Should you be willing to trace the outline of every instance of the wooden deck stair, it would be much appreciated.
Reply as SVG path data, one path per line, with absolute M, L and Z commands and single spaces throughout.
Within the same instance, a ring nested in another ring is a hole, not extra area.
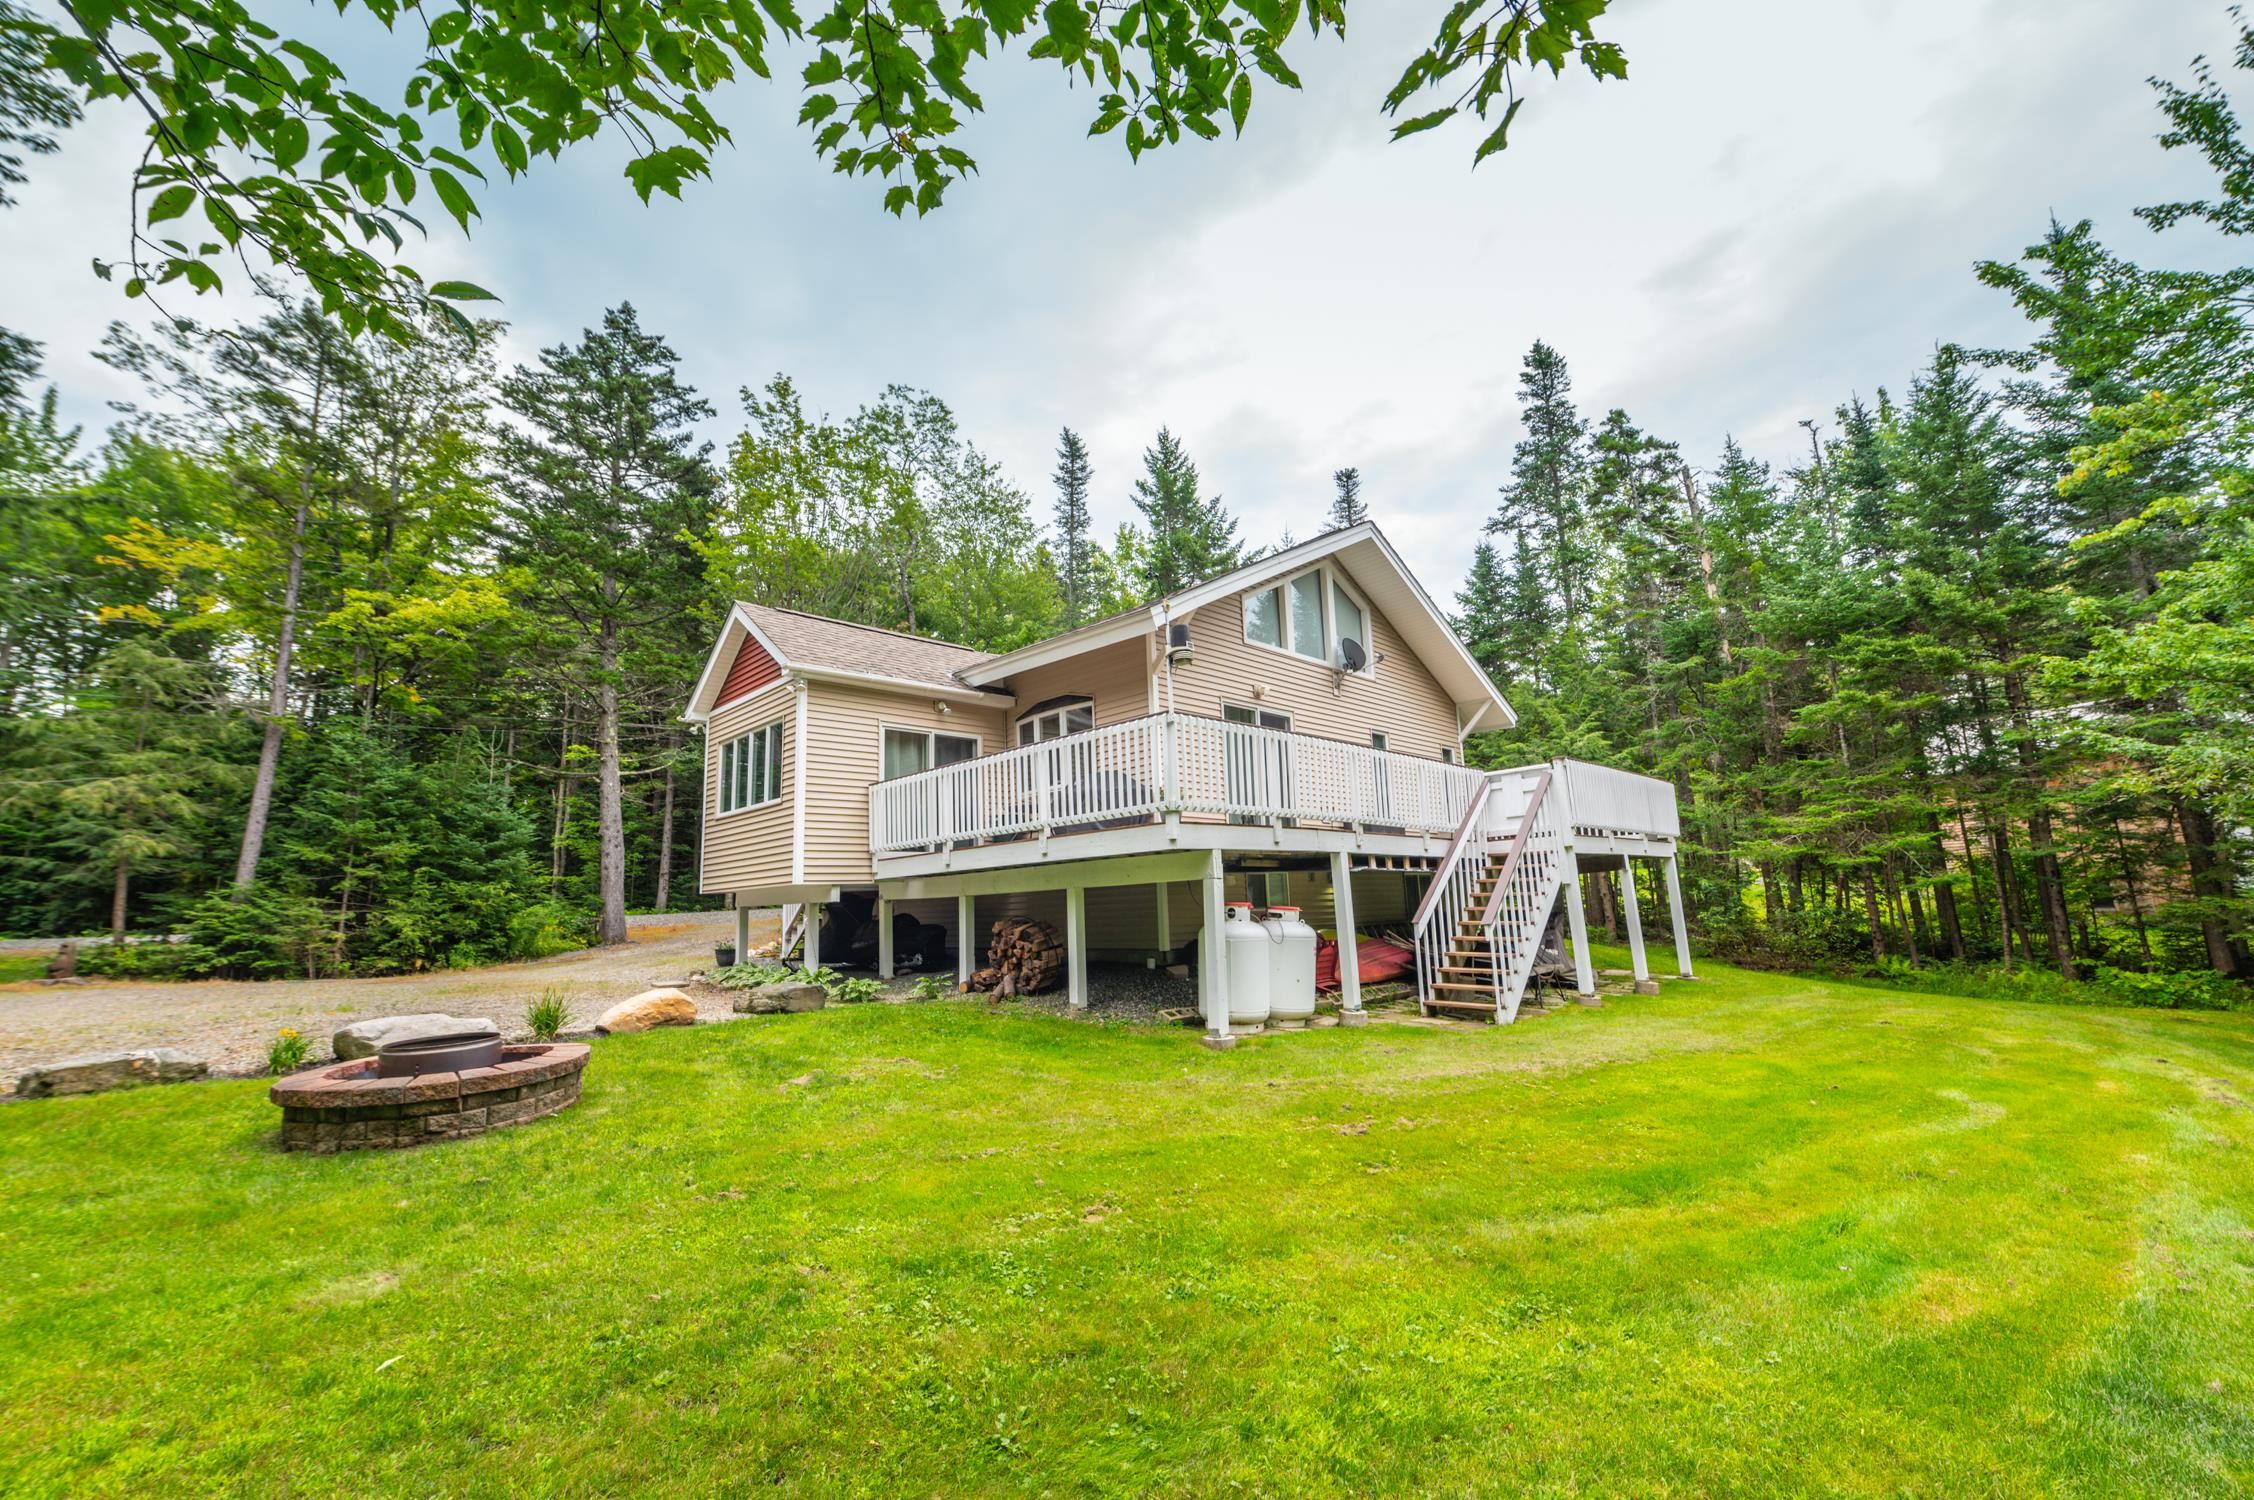
M 1522 784 L 1523 804 L 1505 826 L 1481 823 L 1486 810 L 1477 802 L 1436 874 L 1436 882 L 1417 920 L 1421 999 L 1427 1014 L 1479 1015 L 1504 1024 L 1529 1011 L 1539 1015 L 1550 1008 L 1532 989 L 1532 974 L 1566 867 L 1555 806 L 1545 802 L 1550 778 L 1544 771 Z

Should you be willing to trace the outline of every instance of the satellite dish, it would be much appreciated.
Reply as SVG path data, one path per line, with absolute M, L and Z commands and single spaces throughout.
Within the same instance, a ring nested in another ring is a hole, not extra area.
M 1341 657 L 1346 671 L 1359 672 L 1367 665 L 1367 658 L 1363 646 L 1356 640 L 1349 638 L 1342 638 L 1340 642 Z

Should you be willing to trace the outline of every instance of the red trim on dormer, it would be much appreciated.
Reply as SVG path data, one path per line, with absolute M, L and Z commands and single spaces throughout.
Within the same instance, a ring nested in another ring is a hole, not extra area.
M 780 665 L 756 638 L 747 634 L 721 686 L 715 708 L 749 696 L 753 692 L 779 679 L 783 673 Z

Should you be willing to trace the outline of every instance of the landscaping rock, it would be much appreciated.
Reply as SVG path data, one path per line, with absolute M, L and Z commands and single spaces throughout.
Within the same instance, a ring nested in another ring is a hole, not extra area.
M 28 1098 L 89 1093 L 203 1078 L 208 1072 L 208 1064 L 173 1048 L 157 1048 L 74 1057 L 30 1070 L 17 1079 L 16 1094 Z
M 374 1056 L 381 1046 L 397 1042 L 449 1035 L 499 1035 L 499 1028 L 493 1021 L 482 1018 L 458 1017 L 443 1013 L 418 1013 L 356 1022 L 337 1029 L 332 1036 L 332 1049 L 336 1060 L 345 1061 Z
M 823 1009 L 827 1002 L 827 993 L 820 985 L 803 981 L 784 981 L 753 988 L 742 993 L 733 1003 L 734 1011 L 744 1014 L 802 1013 Z
M 682 991 L 672 988 L 659 988 L 645 991 L 612 1006 L 598 1019 L 595 1029 L 599 1035 L 634 1033 L 669 1025 L 693 1025 L 698 1017 L 694 1001 Z

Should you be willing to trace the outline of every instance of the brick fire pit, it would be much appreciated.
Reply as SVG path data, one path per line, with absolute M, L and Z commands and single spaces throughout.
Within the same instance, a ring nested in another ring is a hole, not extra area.
M 290 1077 L 273 1085 L 269 1099 L 284 1110 L 281 1149 L 329 1154 L 344 1150 L 414 1146 L 432 1140 L 470 1136 L 550 1114 L 577 1101 L 590 1047 L 576 1043 L 506 1045 L 496 1066 L 402 1077 L 377 1077 L 377 1059 L 368 1058 Z

